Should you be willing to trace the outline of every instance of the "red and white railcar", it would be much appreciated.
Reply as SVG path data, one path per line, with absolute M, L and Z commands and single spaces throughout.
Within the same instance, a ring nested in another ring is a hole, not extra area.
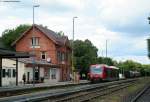
M 104 80 L 109 81 L 118 80 L 119 78 L 119 69 L 118 68 L 114 66 L 110 66 L 103 64 L 94 64 L 96 65 L 91 65 L 90 67 L 88 76 L 89 78 L 92 82 L 95 81 L 100 81 Z

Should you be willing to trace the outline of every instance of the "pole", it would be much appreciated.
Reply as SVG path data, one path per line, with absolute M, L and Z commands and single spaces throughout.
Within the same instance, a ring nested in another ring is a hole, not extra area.
M 73 79 L 75 79 L 74 68 L 74 22 L 75 18 L 76 18 L 78 17 L 73 17 L 73 35 L 72 48 L 72 71 Z
M 0 87 L 2 87 L 2 58 L 0 56 Z
M 33 5 L 33 31 L 32 38 L 32 42 L 33 46 L 32 44 L 33 50 L 33 86 L 35 86 L 35 47 L 34 43 L 35 37 L 34 32 L 35 34 L 34 28 L 35 24 L 34 17 L 34 11 L 35 13 L 34 9 L 35 7 L 39 7 L 39 5 Z
M 104 57 L 103 52 L 103 48 L 102 51 L 102 57 Z
M 74 17 L 73 19 L 73 34 L 72 47 L 72 73 L 73 75 L 74 67 L 74 58 L 73 60 L 74 56 Z
M 16 58 L 16 86 L 18 86 L 18 58 Z
M 35 63 L 35 58 L 34 53 L 35 55 L 34 50 L 35 50 L 34 47 L 35 47 L 34 42 L 34 5 L 33 7 L 33 29 L 32 42 L 33 46 L 32 44 L 33 48 L 33 86 L 35 86 L 35 64 L 34 61 Z
M 106 41 L 106 59 L 107 57 L 107 39 Z

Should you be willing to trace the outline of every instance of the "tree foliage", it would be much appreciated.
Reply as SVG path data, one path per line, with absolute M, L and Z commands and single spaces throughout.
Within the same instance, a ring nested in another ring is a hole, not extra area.
M 77 41 L 74 41 L 74 57 L 75 55 L 74 64 L 75 68 L 80 70 L 80 72 L 85 73 L 89 72 L 88 71 L 88 69 L 91 64 L 95 64 L 97 59 L 97 53 L 98 49 L 90 42 L 92 41 L 87 40 L 83 41 L 79 40 L 75 40 Z
M 58 34 L 60 36 L 64 36 L 65 35 L 63 31 L 60 31 L 55 33 Z
M 112 59 L 113 58 L 105 57 L 98 57 L 97 54 L 98 49 L 88 40 L 83 41 L 79 40 L 75 40 L 77 41 L 74 41 L 74 64 L 75 68 L 80 70 L 80 74 L 85 73 L 86 75 L 91 64 L 106 64 L 110 66 L 117 66 L 120 70 L 120 71 L 124 70 L 125 71 L 137 71 L 141 72 L 142 75 L 145 75 L 146 72 L 148 76 L 149 74 L 150 76 L 150 65 L 143 65 L 137 62 L 131 60 L 127 60 L 123 62 L 118 62 Z
M 19 26 L 13 29 L 6 29 L 2 34 L 2 41 L 5 45 L 6 46 L 9 48 L 11 48 L 11 44 L 24 32 L 31 26 L 29 25 L 28 25 L 22 24 L 24 25 L 19 25 Z
M 139 63 L 135 62 L 131 60 L 128 60 L 124 62 L 119 62 L 118 65 L 118 67 L 125 70 L 126 71 L 130 70 L 135 71 L 133 70 L 138 70 L 143 66 Z
M 117 62 L 111 58 L 107 57 L 98 57 L 97 59 L 97 63 L 100 64 L 106 64 L 110 66 L 114 66 L 117 65 Z

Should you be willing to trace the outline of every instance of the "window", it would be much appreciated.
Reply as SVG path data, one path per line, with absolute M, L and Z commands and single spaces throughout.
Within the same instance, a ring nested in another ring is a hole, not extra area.
M 4 69 L 2 69 L 2 77 L 5 77 L 6 75 L 6 70 Z
M 7 71 L 8 77 L 11 77 L 11 69 L 8 69 L 8 73 Z
M 41 52 L 41 57 L 42 59 L 46 59 L 46 52 Z
M 97 74 L 102 74 L 102 68 L 99 66 L 94 66 L 90 68 L 92 73 Z
M 66 59 L 66 57 L 64 52 L 57 51 L 57 59 L 59 62 L 67 60 Z
M 52 68 L 54 69 L 51 69 L 51 79 L 56 79 L 56 69 Z
M 49 68 L 45 68 L 44 71 L 44 76 L 47 80 L 50 76 L 50 69 Z
M 33 37 L 31 40 L 32 47 L 33 46 L 39 46 L 39 37 Z
M 62 53 L 62 61 L 66 60 L 65 59 L 65 53 Z
M 16 77 L 16 71 L 17 70 L 13 69 L 13 77 Z
M 59 51 L 57 51 L 57 59 L 60 63 L 61 59 L 61 52 Z

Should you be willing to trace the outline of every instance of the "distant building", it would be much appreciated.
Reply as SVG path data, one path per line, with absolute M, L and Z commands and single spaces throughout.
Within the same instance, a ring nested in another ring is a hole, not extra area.
M 1 46 L 2 44 L 0 44 L 0 83 L 0 87 L 10 85 L 10 86 L 15 85 L 19 85 L 17 84 L 22 83 L 22 77 L 23 75 L 26 71 L 25 64 L 27 64 L 22 61 L 18 61 L 21 59 L 29 58 L 30 56 L 30 54 L 22 52 L 17 52 L 9 50 L 5 48 L 3 47 L 5 46 Z M 1 43 L 1 40 L 0 42 Z
M 2 86 L 16 85 L 16 61 L 11 59 L 2 59 Z M 19 66 L 18 71 L 18 81 L 21 85 L 22 81 L 22 77 L 25 72 L 25 64 L 24 63 L 19 61 L 18 64 L 18 68 Z
M 32 79 L 33 75 L 33 63 L 35 63 L 35 74 L 34 72 L 35 78 L 36 80 L 40 80 L 40 77 L 44 77 L 44 80 L 49 81 L 64 81 L 69 80 L 69 75 L 71 71 L 71 49 L 68 38 L 65 36 L 61 36 L 50 30 L 45 27 L 38 25 L 34 25 L 31 27 L 20 36 L 12 45 L 12 46 L 16 48 L 16 51 L 21 51 L 28 52 L 35 55 L 36 56 L 34 61 L 33 62 L 33 58 L 23 59 L 19 59 L 26 63 L 26 75 L 28 80 Z M 34 33 L 33 31 L 34 29 Z

